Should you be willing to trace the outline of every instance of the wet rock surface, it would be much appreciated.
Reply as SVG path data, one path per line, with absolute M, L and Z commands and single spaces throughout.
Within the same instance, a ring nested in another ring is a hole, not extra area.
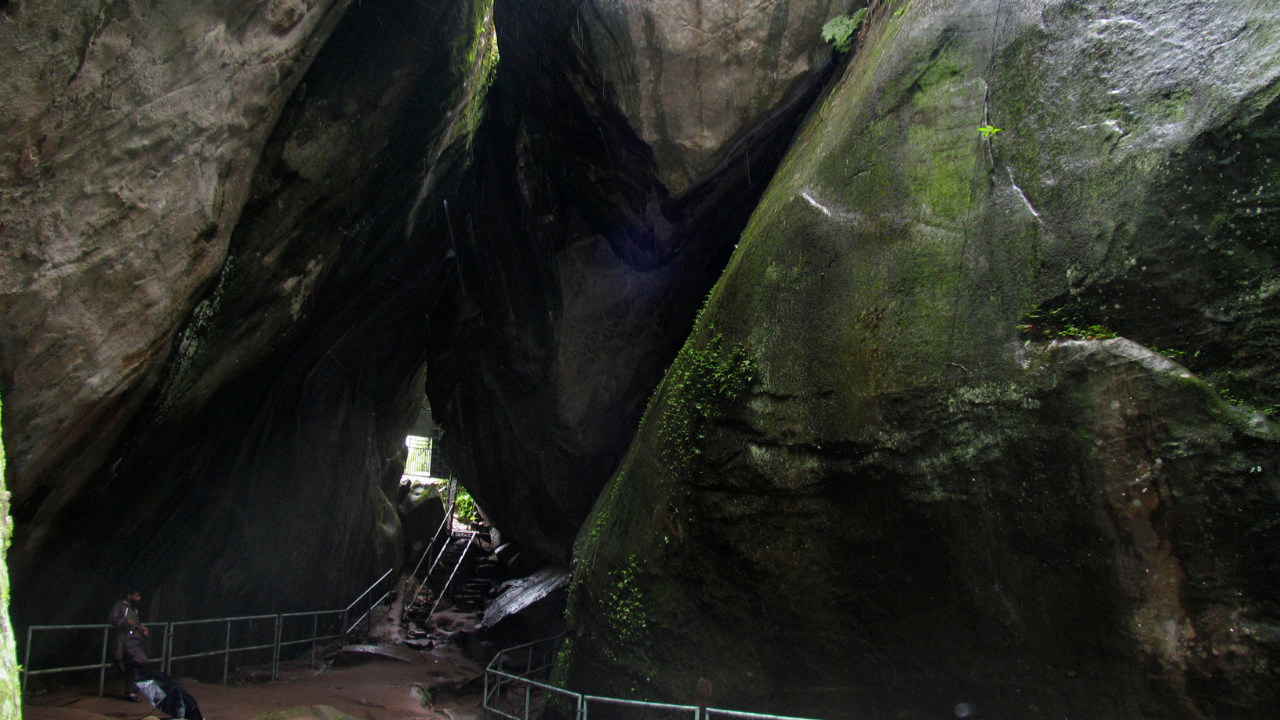
M 152 619 L 342 606 L 403 555 L 395 456 L 427 393 L 453 470 L 532 570 L 577 548 L 560 680 L 595 693 L 690 702 L 700 677 L 715 686 L 714 705 L 827 717 L 1125 717 L 1262 717 L 1279 702 L 1276 441 L 1276 208 L 1280 11 L 1263 0 L 1130 0 L 1108 3 L 942 0 L 884 3 L 855 58 L 837 60 L 816 40 L 825 15 L 844 9 L 826 1 L 574 3 L 567 0 L 325 3 L 3 5 L 0 38 L 15 102 L 0 109 L 1 358 L 16 526 L 12 563 L 19 621 L 97 620 L 124 581 L 143 586 Z
M 552 0 L 536 3 L 498 3 L 494 11 L 503 57 L 489 95 L 489 115 L 475 146 L 474 180 L 464 183 L 451 203 L 449 234 L 457 249 L 458 294 L 432 312 L 428 388 L 434 415 L 447 429 L 441 440 L 455 472 L 498 528 L 544 559 L 565 561 L 575 533 L 628 444 L 647 398 L 682 341 L 707 290 L 713 284 L 792 135 L 829 75 L 829 64 L 795 76 L 786 93 L 768 102 L 742 96 L 740 129 L 716 148 L 721 159 L 681 193 L 665 186 L 655 151 L 620 109 L 590 49 L 609 40 L 595 34 L 591 7 Z
M 959 704 L 983 717 L 1265 717 L 1276 701 L 1277 650 L 1267 630 L 1280 619 L 1280 536 L 1276 535 L 1278 429 L 1265 414 L 1276 373 L 1270 347 L 1276 232 L 1243 217 L 1241 187 L 1264 193 L 1276 180 L 1268 158 L 1279 82 L 1276 9 L 1261 3 L 1134 2 L 1106 5 L 974 1 L 889 4 L 856 57 L 801 131 L 692 334 L 650 404 L 636 440 L 579 536 L 569 603 L 569 646 L 556 672 L 574 690 L 690 703 L 699 676 L 714 682 L 717 706 L 820 717 L 952 717 Z M 1218 63 L 1214 53 L 1252 61 Z
M 0 111 L 0 352 L 7 416 L 8 479 L 19 523 L 52 514 L 78 498 L 160 376 L 176 333 L 207 284 L 219 272 L 250 185 L 257 158 L 285 104 L 348 3 L 324 0 L 307 3 L 287 27 L 273 26 L 268 16 L 279 2 L 250 6 L 218 1 L 190 3 L 6 3 L 0 36 L 5 101 Z M 17 563 L 31 534 L 17 533 Z
M 788 40 L 794 62 L 765 92 L 741 96 L 736 119 L 709 143 L 682 193 L 664 186 L 654 152 L 619 108 L 589 46 L 598 31 L 573 3 L 545 0 L 536 3 L 384 2 L 341 5 L 277 3 L 259 8 L 185 8 L 163 24 L 131 6 L 85 7 L 70 21 L 89 42 L 88 65 L 109 67 L 95 100 L 119 108 L 106 114 L 39 92 L 14 109 L 10 172 L 4 224 L 11 283 L 0 353 L 6 371 L 17 527 L 14 557 L 20 621 L 99 619 L 101 600 L 126 581 L 143 586 L 154 613 L 165 618 L 342 604 L 400 558 L 401 533 L 392 503 L 394 454 L 425 390 L 438 405 L 457 473 L 494 518 L 533 557 L 566 559 L 573 537 L 630 438 L 648 395 L 675 353 L 796 128 L 832 69 L 817 42 Z M 25 5 L 6 30 L 24 43 L 62 21 Z M 94 590 L 57 609 L 39 599 L 71 577 Z M 92 262 L 65 265 L 39 259 L 61 245 L 61 232 Z M 41 88 L 49 70 L 13 48 L 25 74 L 12 80 Z M 51 106 L 75 148 L 36 126 Z M 22 166 L 23 148 L 39 141 L 58 150 Z M 199 176 L 173 175 L 191 156 Z M 70 208 L 85 217 L 54 224 Z
M 461 165 L 467 140 L 474 131 L 493 57 L 491 17 L 486 3 L 391 3 L 362 4 L 346 14 L 293 93 L 260 152 L 227 246 L 228 254 L 174 340 L 175 349 L 104 463 L 90 472 L 92 493 L 71 494 L 70 486 L 54 485 L 59 503 L 19 489 L 14 562 L 23 584 L 14 606 L 26 623 L 52 617 L 99 621 L 101 598 L 113 596 L 125 581 L 144 587 L 153 617 L 209 617 L 228 612 L 342 607 L 402 556 L 400 528 L 383 470 L 421 404 L 422 316 L 435 296 L 428 284 L 447 248 L 409 236 L 415 197 Z M 54 607 L 41 598 L 76 576 L 87 590 Z
M 769 113 L 809 76 L 819 73 L 831 50 L 821 39 L 822 24 L 849 8 L 844 0 L 767 0 L 763 2 L 660 0 L 602 0 L 583 15 L 586 31 L 581 31 L 601 72 L 607 90 L 640 138 L 653 150 L 658 177 L 671 194 L 679 194 L 712 171 L 729 144 L 758 118 Z

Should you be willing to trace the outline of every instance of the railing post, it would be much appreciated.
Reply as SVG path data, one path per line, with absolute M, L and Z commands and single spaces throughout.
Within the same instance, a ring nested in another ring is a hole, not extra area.
M 280 647 L 282 623 L 282 615 L 277 613 L 275 627 L 272 666 L 272 680 L 278 680 L 278 673 L 280 653 Z
M 27 630 L 26 645 L 24 653 L 25 654 L 21 678 L 20 696 L 22 696 L 27 688 L 28 674 L 30 666 L 30 662 L 32 639 L 32 627 L 28 626 Z
M 316 661 L 317 640 L 318 634 L 318 621 L 319 613 L 313 614 L 313 630 L 311 648 L 311 666 L 314 668 Z
M 103 627 L 103 640 L 101 654 L 101 665 L 99 675 L 99 690 L 98 697 L 103 697 L 105 689 L 106 660 L 107 652 L 107 648 L 109 640 L 109 627 Z
M 172 653 L 172 627 L 169 623 L 165 623 L 163 627 L 161 646 L 161 656 L 160 663 L 162 672 L 169 674 L 171 671 L 171 662 L 170 658 Z
M 225 686 L 228 682 L 229 664 L 230 646 L 232 623 L 228 618 L 226 626 L 224 649 L 223 685 Z
M 531 697 L 532 693 L 531 692 L 532 688 L 528 683 L 524 683 L 524 720 L 529 720 Z

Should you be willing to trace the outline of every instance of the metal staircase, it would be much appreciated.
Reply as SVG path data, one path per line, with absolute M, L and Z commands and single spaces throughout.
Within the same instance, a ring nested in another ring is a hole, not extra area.
M 443 532 L 451 516 L 448 512 L 445 521 L 427 548 L 409 580 L 402 620 L 423 623 L 438 610 L 446 605 L 465 612 L 481 610 L 493 594 L 493 583 L 498 563 L 484 547 L 489 545 L 488 530 Z M 419 570 L 429 556 L 434 559 L 421 576 Z

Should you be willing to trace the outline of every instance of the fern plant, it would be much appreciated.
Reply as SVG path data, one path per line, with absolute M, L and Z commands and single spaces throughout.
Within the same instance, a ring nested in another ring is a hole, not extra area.
M 867 8 L 863 8 L 850 15 L 840 15 L 828 21 L 822 28 L 822 37 L 824 41 L 832 44 L 835 50 L 842 53 L 847 52 L 851 49 L 854 35 L 864 21 L 868 12 Z

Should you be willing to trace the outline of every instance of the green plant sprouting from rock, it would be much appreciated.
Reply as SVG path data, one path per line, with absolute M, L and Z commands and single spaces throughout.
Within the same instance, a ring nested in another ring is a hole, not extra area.
M 488 89 L 493 81 L 500 55 L 493 15 L 493 0 L 480 0 L 472 5 L 472 29 L 467 43 L 460 48 L 456 72 L 464 81 L 463 87 L 460 135 L 466 137 L 468 144 L 478 128 L 483 114 Z
M 988 124 L 978 128 L 978 131 L 984 139 L 989 139 L 997 133 L 1001 132 L 1003 128 L 999 128 Z
M 609 573 L 610 583 L 605 593 L 606 617 L 611 635 L 616 641 L 624 643 L 638 641 L 643 630 L 648 627 L 648 620 L 645 614 L 643 596 L 638 586 L 637 577 L 639 569 L 639 559 L 633 553 L 622 568 Z
M 457 488 L 457 494 L 455 499 L 454 514 L 460 519 L 467 522 L 474 522 L 478 516 L 478 509 L 474 500 L 466 490 L 460 484 Z
M 866 18 L 869 8 L 863 8 L 850 15 L 840 15 L 828 21 L 822 28 L 822 37 L 825 42 L 831 43 L 838 52 L 846 53 L 851 49 L 854 37 Z
M 1069 304 L 1050 309 L 1037 309 L 1027 314 L 1022 324 L 1017 325 L 1017 329 L 1022 333 L 1046 339 L 1094 340 L 1105 340 L 1117 337 L 1117 333 L 1106 325 L 1094 322 L 1088 322 L 1084 309 L 1074 304 Z

